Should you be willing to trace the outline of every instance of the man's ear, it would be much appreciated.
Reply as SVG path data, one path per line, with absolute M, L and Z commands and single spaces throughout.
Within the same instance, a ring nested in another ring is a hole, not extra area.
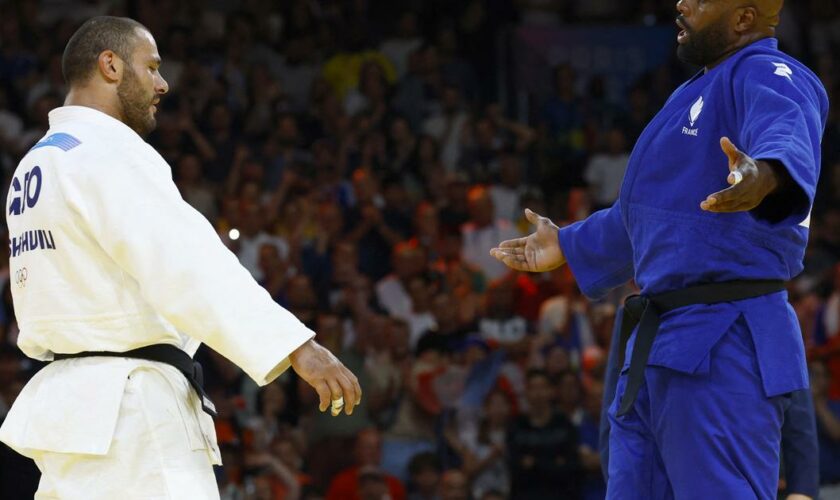
M 758 20 L 758 13 L 755 7 L 751 6 L 744 7 L 736 9 L 737 16 L 735 26 L 735 31 L 740 34 L 754 29 Z
M 101 76 L 109 83 L 119 82 L 121 80 L 124 68 L 124 62 L 117 54 L 110 50 L 105 50 L 99 54 L 98 61 L 98 69 Z

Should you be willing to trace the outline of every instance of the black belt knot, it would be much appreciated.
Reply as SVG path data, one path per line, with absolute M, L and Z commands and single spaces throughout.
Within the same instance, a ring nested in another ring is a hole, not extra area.
M 752 298 L 784 290 L 785 284 L 783 280 L 736 280 L 727 282 L 702 284 L 651 296 L 635 295 L 628 297 L 625 301 L 620 334 L 619 359 L 619 370 L 623 367 L 626 345 L 634 329 L 638 324 L 638 329 L 631 357 L 626 387 L 621 399 L 617 415 L 622 416 L 632 408 L 641 385 L 653 342 L 660 325 L 660 315 L 675 309 L 696 304 L 712 304 L 724 302 L 730 302 Z
M 204 411 L 213 416 L 217 416 L 215 407 L 203 389 L 203 370 L 201 364 L 193 360 L 186 352 L 170 344 L 155 344 L 123 352 L 105 351 L 85 351 L 77 353 L 68 354 L 54 353 L 54 361 L 67 359 L 87 357 L 121 357 L 148 360 L 169 364 L 182 373 L 199 396 Z

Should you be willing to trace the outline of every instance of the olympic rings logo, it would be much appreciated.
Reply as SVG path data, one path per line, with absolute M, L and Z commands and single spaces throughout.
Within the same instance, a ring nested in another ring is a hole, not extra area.
M 19 288 L 25 287 L 28 276 L 28 268 L 24 267 L 19 269 L 15 272 L 15 282 Z

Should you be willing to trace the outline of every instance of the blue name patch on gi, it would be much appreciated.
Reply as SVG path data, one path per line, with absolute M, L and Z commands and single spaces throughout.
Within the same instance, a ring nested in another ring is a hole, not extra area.
M 43 147 L 52 146 L 57 147 L 66 152 L 80 145 L 81 141 L 69 134 L 65 133 L 55 133 L 43 139 L 34 145 L 29 151 Z
M 50 230 L 33 230 L 31 231 L 25 231 L 18 237 L 12 237 L 9 242 L 10 256 L 15 257 L 26 252 L 41 249 L 55 249 L 56 247 L 53 236 Z

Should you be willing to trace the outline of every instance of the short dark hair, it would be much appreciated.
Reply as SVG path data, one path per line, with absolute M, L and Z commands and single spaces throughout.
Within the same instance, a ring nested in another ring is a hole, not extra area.
M 148 31 L 142 24 L 130 18 L 107 16 L 98 16 L 88 20 L 72 35 L 65 48 L 62 59 L 62 71 L 65 81 L 69 85 L 84 83 L 89 77 L 96 65 L 99 55 L 106 50 L 111 50 L 125 61 L 130 63 L 132 54 L 137 40 L 137 29 Z

